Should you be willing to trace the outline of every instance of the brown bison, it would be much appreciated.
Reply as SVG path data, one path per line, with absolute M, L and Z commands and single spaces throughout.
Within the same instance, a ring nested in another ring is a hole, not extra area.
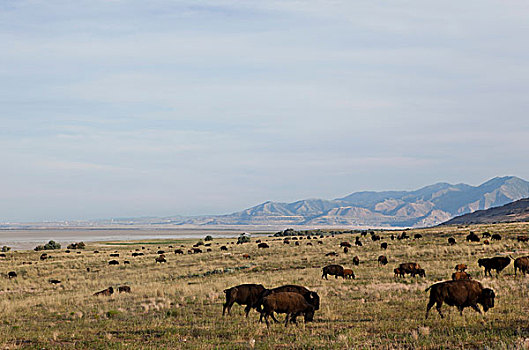
M 358 246 L 363 246 L 362 242 L 358 239 L 358 236 L 355 242 L 355 245 Z
M 110 265 L 119 265 L 119 262 L 116 260 L 112 260 L 107 263 Z
M 243 259 L 251 259 L 251 256 L 248 254 L 246 253 L 242 255 Z
M 271 289 L 266 289 L 261 293 L 257 307 L 258 310 L 262 310 L 263 298 L 271 294 L 283 292 L 292 292 L 297 293 L 303 296 L 307 302 L 313 306 L 315 310 L 319 310 L 320 304 L 320 299 L 319 295 L 315 292 L 311 291 L 306 288 L 302 286 L 294 285 L 283 285 L 285 286 L 278 287 Z M 313 320 L 313 313 L 311 314 L 307 314 L 304 321 L 308 322 Z M 272 312 L 271 316 L 274 321 L 278 322 Z M 259 321 L 262 321 L 263 314 L 262 313 Z
M 173 252 L 176 254 L 184 254 L 184 251 L 181 249 L 177 249 Z
M 360 262 L 359 258 L 360 257 L 356 256 L 351 260 L 353 261 L 353 265 L 358 266 Z
M 322 270 L 323 270 L 322 278 L 328 279 L 326 275 L 334 275 L 337 279 L 340 275 L 343 279 L 344 275 L 344 270 L 343 266 L 334 264 L 332 265 L 325 266 Z
M 222 251 L 228 251 L 228 248 L 225 246 L 221 246 L 220 249 Z
M 441 309 L 443 302 L 450 306 L 455 306 L 459 309 L 461 316 L 465 307 L 472 307 L 476 312 L 482 313 L 477 304 L 481 304 L 485 312 L 494 306 L 494 302 L 495 294 L 493 290 L 488 288 L 484 288 L 479 282 L 471 280 L 458 280 L 456 281 L 448 281 L 437 283 L 427 288 L 425 291 L 430 290 L 430 296 L 426 312 L 426 318 L 428 318 L 429 311 L 436 303 L 436 308 L 441 318 L 444 318 Z
M 423 236 L 420 234 L 418 233 L 414 235 L 414 239 L 421 239 Z
M 43 253 L 42 255 L 41 253 L 40 260 L 43 260 L 41 261 L 48 259 L 48 257 L 47 253 Z
M 268 328 L 269 324 L 268 318 L 273 312 L 286 314 L 285 323 L 285 328 L 288 324 L 288 322 L 296 323 L 296 317 L 302 314 L 304 314 L 306 322 L 314 314 L 315 308 L 313 305 L 309 304 L 303 296 L 294 292 L 277 292 L 264 297 L 262 302 L 263 306 L 262 313 Z
M 349 242 L 345 241 L 340 243 L 340 247 L 344 247 L 351 248 L 352 246 Z
M 339 255 L 335 252 L 328 252 L 330 253 L 326 253 L 325 256 L 337 256 Z
M 59 280 L 55 279 L 51 279 L 50 278 L 49 283 L 54 284 L 59 284 L 62 282 Z
M 498 241 L 502 239 L 501 235 L 497 234 L 493 234 L 491 237 L 491 240 L 498 240 Z
M 394 277 L 404 277 L 405 274 L 404 271 L 399 268 L 395 268 L 394 271 Z
M 491 234 L 488 232 L 483 232 L 482 234 L 482 238 L 487 238 L 491 237 Z
M 111 252 L 110 257 L 119 257 L 119 253 L 112 253 Z
M 14 278 L 18 276 L 16 272 L 15 271 L 12 271 L 8 272 L 8 277 L 9 279 Z
M 251 308 L 257 308 L 258 301 L 261 294 L 265 289 L 263 285 L 259 284 L 243 284 L 224 290 L 226 301 L 223 305 L 223 317 L 227 309 L 228 316 L 234 303 L 238 303 L 240 305 L 246 305 L 245 310 L 246 317 L 248 317 L 248 314 Z
M 382 242 L 380 246 L 381 248 L 382 249 L 386 250 L 388 246 L 389 245 L 385 242 L 383 242 L 383 244 Z
M 456 244 L 456 240 L 452 237 L 448 238 L 448 244 L 450 245 L 454 245 Z
M 355 279 L 355 275 L 352 269 L 344 269 L 343 271 L 344 275 L 344 279 L 350 278 L 351 279 Z
M 155 257 L 155 262 L 158 263 L 165 263 L 167 262 L 165 258 L 166 257 L 160 256 L 156 258 Z
M 411 272 L 411 276 L 414 277 L 418 275 L 420 277 L 426 277 L 425 270 L 421 268 L 416 269 L 415 271 Z
M 480 267 L 484 267 L 486 277 L 487 273 L 492 277 L 491 270 L 495 270 L 498 275 L 503 269 L 509 265 L 511 259 L 508 257 L 494 257 L 492 258 L 486 258 L 480 259 L 478 260 L 478 264 Z
M 455 266 L 455 270 L 458 271 L 464 271 L 469 267 L 465 264 L 461 263 L 462 264 L 458 264 Z
M 379 256 L 377 260 L 379 265 L 384 265 L 388 264 L 388 260 L 386 256 L 382 255 L 380 256 Z
M 517 270 L 519 269 L 523 274 L 524 276 L 528 271 L 529 273 L 529 256 L 524 256 L 526 257 L 520 257 L 516 259 L 515 258 L 514 265 L 515 277 L 517 274 Z
M 266 248 L 270 248 L 268 244 L 263 242 L 264 243 L 259 243 L 258 246 L 258 248 L 264 248 L 262 249 Z
M 131 293 L 131 289 L 130 286 L 119 286 L 118 288 L 118 292 L 121 293 Z
M 412 262 L 413 263 L 401 263 L 398 267 L 400 270 L 404 272 L 404 274 L 409 274 L 413 276 L 415 276 L 417 270 L 421 269 L 420 265 Z
M 471 278 L 469 274 L 467 272 L 463 271 L 457 271 L 452 274 L 452 280 L 470 280 Z
M 466 236 L 466 240 L 470 242 L 479 242 L 480 240 L 480 239 L 474 232 L 470 232 L 469 235 Z
M 202 253 L 203 251 L 201 249 L 197 248 L 192 248 L 192 253 L 195 254 Z
M 529 237 L 527 236 L 521 235 L 523 236 L 517 236 L 517 241 L 520 242 L 527 242 L 529 241 Z
M 95 293 L 92 295 L 97 296 L 109 296 L 113 294 L 114 292 L 113 287 L 110 287 L 106 289 Z

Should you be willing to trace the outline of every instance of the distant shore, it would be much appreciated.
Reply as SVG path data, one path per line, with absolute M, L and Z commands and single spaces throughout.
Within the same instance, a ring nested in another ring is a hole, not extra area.
M 164 239 L 203 238 L 208 235 L 215 237 L 236 237 L 244 232 L 252 234 L 259 233 L 272 233 L 260 230 L 214 229 L 169 229 L 165 230 L 153 229 L 100 228 L 92 229 L 56 229 L 4 229 L 0 230 L 0 246 L 8 245 L 12 250 L 23 250 L 32 249 L 36 246 L 48 242 L 50 239 L 60 243 L 65 247 L 69 243 L 82 241 L 86 242 L 107 241 L 119 241 L 153 239 Z

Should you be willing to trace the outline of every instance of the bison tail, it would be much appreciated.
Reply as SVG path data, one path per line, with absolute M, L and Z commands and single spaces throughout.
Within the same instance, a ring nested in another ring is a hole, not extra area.
M 431 286 L 427 288 L 426 287 L 425 292 L 426 292 L 432 288 L 432 286 Z

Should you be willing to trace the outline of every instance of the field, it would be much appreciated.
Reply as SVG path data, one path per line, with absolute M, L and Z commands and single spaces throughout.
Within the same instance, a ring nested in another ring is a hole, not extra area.
M 516 235 L 528 233 L 529 224 L 499 224 L 486 226 L 437 228 L 408 231 L 409 236 L 421 232 L 423 239 L 390 240 L 391 232 L 377 232 L 383 239 L 375 243 L 363 236 L 364 247 L 354 247 L 345 255 L 339 245 L 343 240 L 353 243 L 357 234 L 344 234 L 309 240 L 300 240 L 300 245 L 284 245 L 282 237 L 252 237 L 252 242 L 240 245 L 232 244 L 237 239 L 214 239 L 208 253 L 176 255 L 172 252 L 181 245 L 186 252 L 197 240 L 174 240 L 88 244 L 86 249 L 67 252 L 63 249 L 47 251 L 52 257 L 44 261 L 39 260 L 41 252 L 27 251 L 8 252 L 0 261 L 0 308 L 3 315 L 0 326 L 0 348 L 56 348 L 123 349 L 128 348 L 255 349 L 434 348 L 529 348 L 529 277 L 515 277 L 512 262 L 499 277 L 485 278 L 477 263 L 478 258 L 500 255 L 520 256 L 529 255 L 529 243 L 516 242 Z M 231 316 L 222 317 L 223 290 L 242 283 L 260 283 L 269 288 L 287 284 L 303 285 L 321 295 L 321 308 L 315 313 L 315 322 L 304 324 L 301 316 L 297 325 L 271 324 L 270 329 L 258 321 L 259 314 L 253 309 L 246 320 L 241 306 L 234 304 Z M 467 308 L 461 317 L 455 308 L 443 306 L 446 318 L 441 320 L 434 307 L 427 321 L 424 316 L 428 295 L 424 290 L 436 281 L 449 280 L 456 263 L 466 263 L 473 278 L 496 291 L 496 306 L 483 316 Z M 393 270 L 400 262 L 418 262 L 426 271 L 426 278 L 394 279 Z M 356 280 L 321 279 L 321 267 L 335 262 L 355 271 Z M 483 231 L 502 234 L 503 239 L 489 244 L 465 242 L 464 237 L 472 230 L 480 236 Z M 132 292 L 95 297 L 93 293 L 111 286 L 115 289 L 123 285 L 130 285 Z M 154 261 L 160 249 L 166 251 L 167 263 L 159 264 Z M 381 253 L 388 257 L 389 265 L 378 267 L 377 258 Z M 270 249 L 257 249 L 256 238 L 269 243 Z M 448 246 L 447 237 L 455 237 L 458 245 Z M 389 243 L 388 251 L 382 251 L 379 244 L 384 241 Z M 353 256 L 360 257 L 360 266 L 352 266 Z M 121 262 L 117 267 L 107 265 L 112 258 Z M 8 279 L 8 271 L 15 271 L 19 277 Z M 325 257 L 331 251 L 339 252 L 339 257 Z M 49 279 L 59 279 L 61 284 L 50 284 Z M 146 255 L 132 257 L 136 249 Z M 220 246 L 227 244 L 229 251 L 221 251 Z M 245 253 L 252 255 L 250 260 L 241 257 Z M 109 257 L 117 250 L 119 258 Z

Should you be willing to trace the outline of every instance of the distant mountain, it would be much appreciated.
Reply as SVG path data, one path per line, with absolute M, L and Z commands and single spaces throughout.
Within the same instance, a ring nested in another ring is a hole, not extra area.
M 442 224 L 443 225 L 459 225 L 482 224 L 518 222 L 529 222 L 529 198 L 525 198 L 505 205 L 484 210 L 479 210 L 471 213 L 456 217 Z
M 194 217 L 181 220 L 171 218 L 165 219 L 172 223 L 203 225 L 298 225 L 321 226 L 359 226 L 382 227 L 420 227 L 437 225 L 456 216 L 503 205 L 529 196 L 529 182 L 512 176 L 494 178 L 478 186 L 459 184 L 438 183 L 413 191 L 357 192 L 335 200 L 313 199 L 302 200 L 292 203 L 266 202 L 245 210 L 227 215 Z

